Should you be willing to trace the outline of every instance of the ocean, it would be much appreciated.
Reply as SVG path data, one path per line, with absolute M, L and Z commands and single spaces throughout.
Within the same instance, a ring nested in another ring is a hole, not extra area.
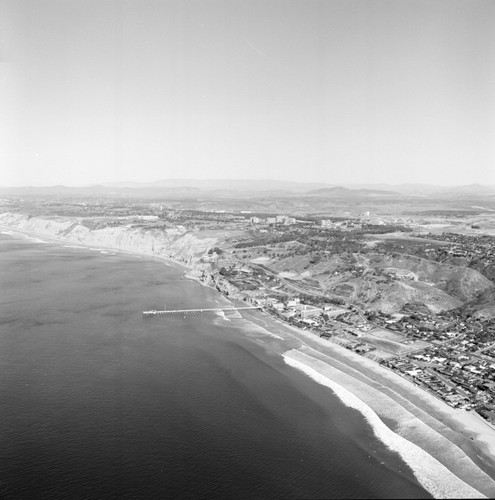
M 291 345 L 250 326 L 246 320 L 209 315 L 143 320 L 141 312 L 148 309 L 217 307 L 228 302 L 216 292 L 182 277 L 183 271 L 149 258 L 51 243 L 4 232 L 0 237 L 0 497 L 5 499 L 40 498 L 304 498 L 431 498 L 398 455 L 385 447 L 376 437 L 361 413 L 345 405 L 329 390 L 285 363 L 282 355 Z

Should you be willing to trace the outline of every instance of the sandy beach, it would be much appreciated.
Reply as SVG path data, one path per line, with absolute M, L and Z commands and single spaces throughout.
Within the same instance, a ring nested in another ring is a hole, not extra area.
M 391 449 L 397 452 L 412 469 L 421 485 L 437 498 L 470 498 L 495 497 L 495 430 L 475 414 L 462 410 L 454 409 L 407 380 L 377 364 L 327 340 L 321 339 L 312 333 L 292 327 L 263 313 L 250 311 L 242 314 L 243 318 L 279 341 L 283 340 L 288 349 L 282 354 L 285 362 L 331 390 L 347 405 L 360 411 L 369 423 L 377 436 Z M 136 254 L 161 260 L 168 265 L 173 264 L 184 271 L 190 269 L 182 263 L 158 256 L 110 247 L 98 247 L 102 250 L 112 250 L 128 254 Z M 72 243 L 3 226 L 3 230 L 63 244 Z M 94 249 L 94 245 L 78 244 L 77 246 Z
M 260 327 L 298 346 L 283 353 L 285 362 L 326 386 L 341 398 L 343 402 L 363 413 L 380 439 L 400 454 L 414 472 L 420 483 L 437 498 L 482 497 L 495 497 L 495 430 L 474 413 L 452 408 L 435 397 L 400 376 L 370 360 L 306 331 L 295 328 L 266 315 L 249 313 L 249 319 Z

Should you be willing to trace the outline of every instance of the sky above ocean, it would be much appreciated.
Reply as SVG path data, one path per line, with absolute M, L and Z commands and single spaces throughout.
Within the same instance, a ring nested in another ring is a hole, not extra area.
M 490 0 L 293 0 L 179 0 L 3 0 L 0 20 L 0 102 L 3 118 L 0 124 L 0 185 L 76 185 L 112 181 L 150 181 L 167 178 L 275 178 L 336 183 L 421 182 L 436 184 L 494 183 L 495 146 L 495 3 Z

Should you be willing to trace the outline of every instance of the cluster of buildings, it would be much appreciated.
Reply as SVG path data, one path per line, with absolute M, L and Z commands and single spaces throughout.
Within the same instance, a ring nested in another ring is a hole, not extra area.
M 250 222 L 254 224 L 278 224 L 289 225 L 294 224 L 298 221 L 295 218 L 284 215 L 278 215 L 270 217 L 263 218 L 255 216 L 250 217 Z
M 373 322 L 385 326 L 390 330 L 406 334 L 412 338 L 438 343 L 449 341 L 456 344 L 460 350 L 467 350 L 472 353 L 486 348 L 495 341 L 495 318 L 475 318 L 469 317 L 461 318 L 450 316 L 448 310 L 440 315 L 435 316 L 418 312 L 412 315 L 396 315 L 395 319 L 388 319 L 382 315 L 374 315 Z
M 451 406 L 463 409 L 473 409 L 495 424 L 495 358 L 485 357 L 476 357 L 465 351 L 459 350 L 458 346 L 454 344 L 447 346 L 432 346 L 418 353 L 407 355 L 401 358 L 382 361 L 384 365 L 409 377 L 417 384 L 433 392 Z
M 485 266 L 495 263 L 495 238 L 487 235 L 466 235 L 455 233 L 442 233 L 439 235 L 430 233 L 426 234 L 419 234 L 418 237 L 434 240 L 448 243 L 439 247 L 426 249 L 428 253 L 437 253 L 441 257 L 445 256 L 460 257 L 468 259 L 482 258 Z
M 261 306 L 264 310 L 289 323 L 302 329 L 307 330 L 322 338 L 329 339 L 361 355 L 374 351 L 376 347 L 363 341 L 358 338 L 373 327 L 361 321 L 356 324 L 345 319 L 350 315 L 355 314 L 348 309 L 338 305 L 324 303 L 316 305 L 308 304 L 301 299 L 297 297 L 282 301 L 274 298 L 267 297 L 253 300 L 254 304 Z
M 445 381 L 440 379 L 438 375 L 431 371 L 424 368 L 408 359 L 402 359 L 393 359 L 383 360 L 381 364 L 411 380 L 417 385 L 430 392 L 442 399 L 448 404 L 453 407 L 463 409 L 471 409 L 474 407 L 470 400 L 465 395 L 461 394 Z
M 404 316 L 400 319 L 386 319 L 386 315 L 373 315 L 373 323 L 386 325 L 387 329 L 405 334 L 408 338 L 428 341 L 429 346 L 417 352 L 403 355 L 394 359 L 389 359 L 382 362 L 386 366 L 411 378 L 417 384 L 433 392 L 452 406 L 465 409 L 473 409 L 495 424 L 495 319 L 476 319 L 466 318 L 462 319 L 450 317 L 448 311 L 442 314 L 436 317 L 429 315 L 417 313 L 411 316 Z

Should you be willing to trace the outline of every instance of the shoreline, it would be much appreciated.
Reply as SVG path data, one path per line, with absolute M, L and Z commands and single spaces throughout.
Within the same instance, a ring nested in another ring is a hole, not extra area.
M 377 436 L 380 440 L 387 434 L 376 419 L 390 432 L 411 445 L 420 449 L 422 453 L 410 453 L 407 460 L 398 452 L 415 474 L 420 484 L 436 498 L 455 498 L 460 491 L 438 486 L 441 481 L 437 475 L 435 481 L 427 475 L 418 478 L 418 465 L 411 456 L 418 460 L 424 453 L 447 469 L 457 478 L 463 490 L 462 496 L 481 497 L 495 497 L 495 481 L 491 476 L 495 476 L 495 433 L 483 421 L 465 413 L 468 418 L 463 418 L 446 404 L 423 391 L 407 380 L 369 360 L 307 332 L 288 325 L 266 314 L 242 314 L 242 320 L 261 327 L 269 333 L 286 342 L 289 337 L 301 343 L 301 348 L 295 349 L 288 346 L 282 356 L 285 363 L 313 378 L 318 383 L 323 383 L 339 396 L 339 387 L 365 406 L 356 407 L 375 431 L 377 424 L 382 430 Z M 234 299 L 227 297 L 194 276 L 187 275 L 194 268 L 173 259 L 154 254 L 100 245 L 91 245 L 52 237 L 7 226 L 1 225 L 0 229 L 25 236 L 31 236 L 59 244 L 75 246 L 85 249 L 110 250 L 129 255 L 137 255 L 153 259 L 184 271 L 183 276 L 218 292 L 223 299 L 232 303 Z M 428 450 L 428 429 L 442 442 L 441 456 L 434 450 Z M 393 412 L 378 408 L 376 394 L 388 397 L 396 407 Z M 368 420 L 366 407 L 376 416 Z M 365 395 L 374 392 L 375 402 Z M 426 408 L 421 408 L 426 401 Z M 418 391 L 424 394 L 418 396 Z
M 300 345 L 283 353 L 283 358 L 289 353 L 306 356 L 305 361 L 311 361 L 307 368 L 317 371 L 322 376 L 328 378 L 355 396 L 371 409 L 390 430 L 423 450 L 434 458 L 462 480 L 480 492 L 479 496 L 495 497 L 495 433 L 491 427 L 471 413 L 454 409 L 396 374 L 382 367 L 375 362 L 358 355 L 309 333 L 286 324 L 270 316 L 250 313 L 248 319 L 271 334 L 275 334 L 287 341 L 290 339 L 299 341 Z
M 304 373 L 319 384 L 329 388 L 341 401 L 344 405 L 360 412 L 372 429 L 375 436 L 391 450 L 395 451 L 411 469 L 414 475 L 423 488 L 428 491 L 436 498 L 480 498 L 480 492 L 469 485 L 452 472 L 443 464 L 421 448 L 393 431 L 383 422 L 375 411 L 367 404 L 363 400 L 334 380 L 335 376 L 328 372 L 327 367 L 318 365 L 318 360 L 296 350 L 291 350 L 283 356 L 285 362 L 290 366 Z
M 3 231 L 17 233 L 26 236 L 33 236 L 40 239 L 44 239 L 58 244 L 67 245 L 73 248 L 77 248 L 78 247 L 86 249 L 103 250 L 110 250 L 128 255 L 137 255 L 153 259 L 157 259 L 175 267 L 179 267 L 187 273 L 193 269 L 192 267 L 176 259 L 171 258 L 152 253 L 141 252 L 134 250 L 123 249 L 119 247 L 100 245 L 92 245 L 78 241 L 66 240 L 53 237 L 31 231 L 27 231 L 12 227 L 0 224 L 0 231 Z M 194 278 L 186 278 L 189 279 L 196 279 Z

